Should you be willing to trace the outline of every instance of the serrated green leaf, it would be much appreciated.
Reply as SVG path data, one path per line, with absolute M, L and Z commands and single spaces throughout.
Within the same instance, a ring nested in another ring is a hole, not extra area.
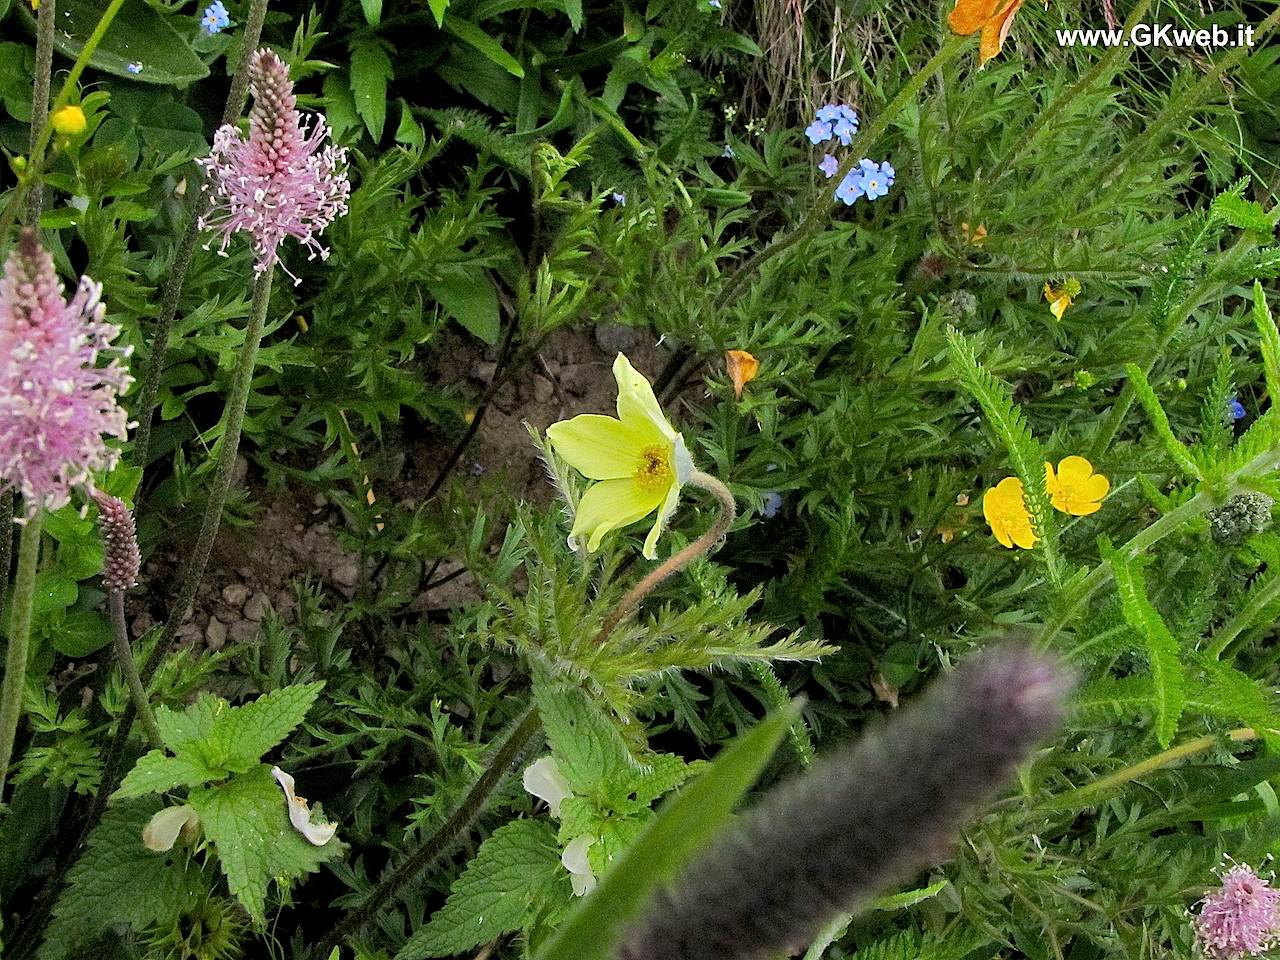
M 1197 663 L 1205 673 L 1206 683 L 1202 689 L 1189 693 L 1187 697 L 1188 706 L 1202 712 L 1247 724 L 1273 748 L 1280 746 L 1280 719 L 1275 698 L 1262 684 L 1236 668 L 1207 657 L 1199 657 Z
M 391 61 L 382 45 L 376 41 L 362 41 L 353 46 L 350 72 L 352 92 L 356 111 L 363 121 L 371 137 L 376 141 L 381 138 L 386 116 L 386 95 L 388 81 L 395 75 Z
M 1137 563 L 1104 541 L 1101 545 L 1102 555 L 1112 568 L 1124 618 L 1144 642 L 1152 677 L 1157 739 L 1162 747 L 1168 747 L 1174 738 L 1185 703 L 1186 678 L 1177 642 L 1147 595 L 1145 579 Z
M 184 87 L 207 76 L 209 72 L 203 61 L 192 51 L 185 38 L 169 24 L 168 19 L 142 0 L 125 0 L 121 8 L 89 61 L 93 68 L 136 82 Z M 99 21 L 108 4 L 108 0 L 58 0 L 58 27 L 54 35 L 54 47 L 58 52 L 74 60 Z M 24 3 L 15 8 L 34 31 L 35 18 Z M 142 69 L 136 75 L 127 69 L 130 63 L 141 63 Z
M 580 31 L 583 25 L 584 20 L 582 0 L 562 0 L 564 10 L 570 21 L 571 27 L 575 33 Z
M 521 64 L 501 46 L 499 42 L 473 23 L 452 16 L 443 25 L 443 29 L 469 45 L 493 62 L 515 77 L 520 78 L 524 76 L 524 70 Z
M 323 680 L 307 684 L 296 684 L 272 691 L 247 704 L 221 710 L 217 715 L 210 735 L 198 749 L 204 754 L 208 762 L 236 772 L 246 770 L 261 759 L 264 754 L 285 739 L 303 720 L 324 686 Z
M 559 768 L 575 794 L 596 796 L 606 782 L 630 782 L 637 772 L 625 743 L 617 728 L 581 690 L 538 677 L 534 683 L 534 696 L 548 741 L 557 759 Z
M 113 796 L 117 798 L 130 798 L 165 792 L 180 786 L 194 787 L 218 778 L 222 772 L 211 769 L 189 754 L 171 757 L 158 750 L 152 750 L 139 759 Z
M 443 26 L 445 14 L 450 4 L 451 0 L 428 0 L 428 5 L 435 19 L 437 27 Z
M 267 765 L 261 764 L 247 772 L 233 777 L 221 786 L 193 789 L 187 801 L 199 815 L 204 834 L 213 845 L 231 891 L 258 925 L 263 924 L 266 896 L 272 878 L 286 882 L 318 869 L 320 865 L 341 855 L 344 845 L 335 838 L 319 848 L 308 842 L 290 825 L 283 793 L 273 778 Z
M 447 901 L 395 956 L 395 960 L 421 960 L 464 953 L 522 927 L 535 903 L 556 884 L 560 865 L 560 853 L 554 830 L 543 820 L 516 820 L 499 827 L 481 846 L 465 870 L 453 884 Z M 568 875 L 565 871 L 559 882 L 563 886 Z
M 211 735 L 218 714 L 230 707 L 226 702 L 208 693 L 201 693 L 195 702 L 182 711 L 176 711 L 161 705 L 155 713 L 158 728 L 165 745 L 174 753 L 193 748 Z
M 1260 337 L 1260 346 L 1263 359 L 1265 379 L 1270 397 L 1280 397 L 1280 333 L 1272 316 L 1261 283 L 1254 281 L 1252 316 Z
M 1138 398 L 1152 423 L 1157 435 L 1161 440 L 1170 459 L 1189 477 L 1196 480 L 1204 479 L 1203 471 L 1187 447 L 1174 434 L 1167 416 L 1144 372 L 1136 364 L 1126 364 L 1126 370 Z
M 735 805 L 751 786 L 799 714 L 798 703 L 776 712 L 726 747 L 704 773 L 667 802 L 625 854 L 621 855 L 591 895 L 578 903 L 553 936 L 535 955 L 536 960 L 605 960 L 612 955 L 622 928 L 642 909 L 659 886 L 670 881 L 709 840 L 728 823 Z
M 107 929 L 124 923 L 139 931 L 193 909 L 207 885 L 196 862 L 182 854 L 161 854 L 146 849 L 141 842 L 142 829 L 163 804 L 158 799 L 151 798 L 110 805 L 99 824 L 90 835 L 85 852 L 68 873 L 68 884 L 53 909 L 53 919 L 38 955 L 39 960 L 60 960 L 64 957 L 79 956 Z
M 1213 214 L 1235 228 L 1268 234 L 1274 230 L 1275 224 L 1274 218 L 1268 214 L 1259 203 L 1247 200 L 1232 191 L 1218 196 L 1212 203 Z
M 428 284 L 428 289 L 433 297 L 469 332 L 490 345 L 497 344 L 500 330 L 499 305 L 496 292 L 484 271 L 478 268 L 470 271 L 468 275 L 450 274 Z

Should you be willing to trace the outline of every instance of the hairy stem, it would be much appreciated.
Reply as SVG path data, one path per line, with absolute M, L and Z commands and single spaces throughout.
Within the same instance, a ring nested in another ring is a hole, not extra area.
M 493 794 L 517 762 L 540 725 L 540 719 L 533 707 L 528 707 L 496 751 L 489 765 L 475 782 L 459 805 L 436 831 L 428 837 L 357 906 L 350 910 L 325 934 L 315 955 L 325 958 L 339 945 L 369 922 L 403 887 L 450 850 L 485 807 Z
M 188 221 L 177 247 L 161 293 L 159 313 L 152 329 L 147 361 L 136 406 L 138 424 L 133 443 L 133 463 L 144 471 L 149 461 L 151 435 L 155 408 L 169 343 L 185 279 L 191 265 L 199 233 L 198 221 L 208 208 L 210 196 L 204 189 L 189 190 Z M 234 123 L 243 111 L 248 95 L 248 62 L 258 46 L 269 0 L 253 0 L 241 37 L 241 49 L 222 117 L 222 125 Z
M 49 104 L 56 9 L 56 0 L 42 0 L 37 17 L 36 54 L 30 136 L 30 150 L 33 157 L 42 127 L 49 115 Z M 38 180 L 31 185 L 27 198 L 26 223 L 33 227 L 38 227 L 43 201 L 43 184 Z
M 6 485 L 0 492 L 0 623 L 2 623 L 5 610 L 9 575 L 12 558 L 12 537 L 14 499 L 13 488 Z
M 273 270 L 269 268 L 256 275 L 250 313 L 231 388 L 224 411 L 222 436 L 218 460 L 199 534 L 184 570 L 180 589 L 158 643 L 145 664 L 141 675 L 143 682 L 148 681 L 162 661 L 191 608 L 208 564 L 220 525 L 236 462 L 245 413 L 251 390 L 256 359 L 265 324 L 270 298 Z M 122 723 L 122 734 L 128 734 Z
M 139 675 L 130 644 L 125 617 L 124 592 L 119 590 L 111 590 L 108 599 L 114 640 L 118 660 L 127 683 L 137 716 L 144 728 L 148 739 L 152 746 L 158 749 L 163 747 L 163 739 L 150 706 L 147 694 Z
M 723 538 L 736 517 L 736 504 L 731 493 L 723 483 L 711 475 L 696 470 L 687 482 L 715 495 L 720 502 L 721 510 L 715 522 L 703 535 L 654 569 L 635 585 L 612 610 L 594 639 L 595 645 L 600 645 L 607 639 L 618 625 L 662 580 L 685 567 L 695 559 L 707 553 Z
M 1057 808 L 1074 808 L 1088 803 L 1097 795 L 1127 784 L 1150 773 L 1168 766 L 1188 757 L 1205 752 L 1223 741 L 1219 735 L 1207 735 L 1167 749 L 1146 759 L 1072 790 L 1049 799 L 1048 805 Z M 1246 742 L 1256 739 L 1258 735 L 1252 728 L 1240 728 L 1228 732 L 1225 737 L 1232 742 Z
M 13 592 L 9 639 L 3 682 L 0 688 L 0 799 L 2 799 L 22 709 L 28 659 L 36 576 L 44 516 L 43 511 L 39 511 L 23 527 L 20 540 L 17 574 Z

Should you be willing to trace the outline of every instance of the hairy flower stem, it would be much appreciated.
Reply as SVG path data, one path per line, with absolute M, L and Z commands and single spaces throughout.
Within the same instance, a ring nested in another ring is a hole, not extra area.
M 184 571 L 180 589 L 160 638 L 143 668 L 141 676 L 144 683 L 149 681 L 167 653 L 179 629 L 190 611 L 207 566 L 220 525 L 235 466 L 247 404 L 251 390 L 255 365 L 269 307 L 273 269 L 266 269 L 255 277 L 250 313 L 231 388 L 224 410 L 221 444 L 216 470 L 198 537 Z M 127 732 L 122 723 L 122 732 Z
M 187 226 L 180 239 L 161 294 L 160 309 L 151 333 L 147 362 L 135 410 L 138 424 L 133 443 L 133 463 L 145 472 L 149 459 L 151 434 L 156 403 L 172 330 L 186 276 L 190 268 L 199 234 L 198 219 L 207 212 L 212 196 L 203 189 L 189 189 Z M 241 38 L 240 53 L 222 116 L 222 125 L 234 123 L 243 112 L 248 97 L 249 83 L 248 59 L 257 51 L 269 0 L 252 0 Z
M 137 716 L 141 723 L 152 746 L 158 749 L 163 748 L 163 739 L 150 706 L 146 691 L 140 678 L 129 640 L 124 607 L 124 591 L 111 590 L 108 597 L 110 614 L 117 657 L 128 686 Z
M 662 580 L 685 567 L 695 559 L 708 553 L 725 535 L 736 517 L 736 504 L 732 494 L 722 482 L 706 473 L 696 470 L 686 483 L 714 494 L 720 502 L 721 510 L 715 522 L 703 535 L 654 569 L 635 585 L 613 609 L 594 638 L 594 643 L 597 647 L 605 641 L 619 624 Z
M 42 126 L 32 146 L 26 169 L 20 181 L 0 215 L 0 256 L 7 252 L 8 239 L 27 190 L 41 175 L 48 145 L 52 137 L 53 129 L 49 119 L 51 115 L 67 103 L 76 87 L 79 79 L 123 4 L 125 0 L 111 0 L 77 57 L 57 97 L 42 121 Z
M 1167 767 L 1190 756 L 1205 752 L 1222 742 L 1222 735 L 1207 735 L 1169 748 L 1136 763 L 1070 791 L 1050 798 L 1045 805 L 1055 808 L 1074 809 L 1092 802 L 1094 797 L 1127 784 L 1157 770 Z M 1252 741 L 1258 738 L 1256 731 L 1248 727 L 1227 731 L 1225 738 L 1236 743 Z
M 14 500 L 13 488 L 7 485 L 0 493 L 0 623 L 3 623 L 8 583 L 8 576 L 12 559 L 12 536 Z
M 56 0 L 43 0 L 37 16 L 36 59 L 34 78 L 30 138 L 30 150 L 33 157 L 42 127 L 49 115 L 49 104 L 56 9 Z M 32 184 L 27 199 L 25 223 L 33 227 L 38 227 L 43 201 L 43 184 L 38 180 Z
M 448 818 L 428 837 L 357 906 L 348 911 L 323 937 L 313 956 L 326 957 L 345 940 L 362 929 L 409 882 L 450 851 L 486 806 L 490 798 L 518 762 L 540 725 L 540 718 L 532 707 L 528 707 L 494 753 L 491 762 Z
M 19 548 L 17 573 L 13 593 L 8 647 L 3 682 L 0 688 L 0 799 L 2 799 L 22 708 L 28 660 L 36 575 L 44 517 L 44 511 L 40 511 L 23 526 Z

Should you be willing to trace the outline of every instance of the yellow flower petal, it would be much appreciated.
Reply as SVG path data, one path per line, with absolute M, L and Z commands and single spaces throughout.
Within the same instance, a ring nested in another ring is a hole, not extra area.
M 644 557 L 651 560 L 656 559 L 656 545 L 661 534 L 666 527 L 677 506 L 680 489 L 679 484 L 673 484 L 668 491 L 652 527 L 646 538 L 642 552 Z
M 1053 507 L 1062 512 L 1077 516 L 1085 516 L 1097 512 L 1110 488 L 1109 480 L 1103 475 L 1095 473 L 1092 465 L 1086 458 L 1070 455 L 1059 462 L 1056 473 L 1051 463 L 1046 463 L 1046 484 Z
M 570 538 L 587 535 L 587 551 L 592 552 L 597 550 L 604 534 L 638 521 L 660 507 L 668 495 L 669 485 L 657 485 L 645 488 L 629 477 L 624 479 L 607 479 L 594 484 L 586 492 L 579 503 Z M 670 486 L 675 486 L 673 477 Z
M 675 440 L 676 432 L 662 411 L 648 379 L 634 369 L 625 355 L 618 353 L 613 366 L 613 371 L 618 387 L 617 410 L 619 418 L 625 423 L 631 424 L 643 420 L 652 424 L 669 440 Z
M 998 542 L 1009 548 L 1016 546 L 1026 549 L 1032 548 L 1037 540 L 1025 502 L 1024 489 L 1020 479 L 1013 477 L 1006 477 L 983 495 L 983 513 Z
M 621 421 L 612 417 L 594 414 L 583 414 L 547 427 L 547 436 L 556 452 L 571 466 L 590 479 L 599 480 L 615 479 L 633 476 L 646 447 L 667 444 L 666 438 L 646 420 Z

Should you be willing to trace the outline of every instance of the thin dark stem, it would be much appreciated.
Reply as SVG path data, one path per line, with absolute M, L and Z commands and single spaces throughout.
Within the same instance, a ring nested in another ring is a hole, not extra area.
M 190 199 L 187 225 L 180 239 L 162 289 L 159 313 L 153 326 L 147 361 L 136 407 L 138 425 L 133 442 L 133 461 L 136 467 L 145 470 L 149 460 L 151 436 L 155 409 L 169 343 L 186 276 L 190 268 L 199 234 L 199 220 L 208 209 L 209 195 L 203 188 L 189 191 Z M 234 123 L 243 111 L 248 95 L 248 60 L 257 48 L 269 0 L 253 0 L 242 36 L 241 50 L 224 110 L 222 121 L 223 125 Z M 135 501 L 135 512 L 140 505 Z
M 199 586 L 203 579 L 219 529 L 236 462 L 246 408 L 251 390 L 255 364 L 269 306 L 273 268 L 269 268 L 256 275 L 250 313 L 231 388 L 225 407 L 219 457 L 200 531 L 185 568 L 178 596 L 172 607 L 161 636 L 143 668 L 141 676 L 144 683 L 149 681 L 167 653 L 179 629 L 191 610 Z M 118 736 L 127 736 L 127 727 L 123 726 Z
M 131 694 L 136 713 L 144 728 L 151 745 L 158 749 L 163 748 L 163 739 L 150 706 L 146 691 L 139 676 L 129 639 L 124 606 L 124 591 L 112 590 L 107 596 L 117 657 Z
M 725 535 L 736 517 L 736 505 L 732 494 L 724 484 L 714 477 L 698 471 L 689 478 L 688 484 L 713 493 L 720 502 L 721 510 L 715 522 L 703 535 L 654 569 L 636 584 L 612 610 L 593 640 L 597 647 L 607 639 L 620 623 L 662 580 L 687 566 L 693 560 L 708 553 Z
M 42 128 L 49 116 L 49 105 L 56 9 L 56 0 L 45 0 L 41 4 L 37 18 L 36 57 L 29 148 L 34 157 Z M 26 224 L 38 228 L 43 200 L 43 183 L 38 178 L 31 186 L 26 205 Z
M 402 888 L 449 851 L 484 809 L 489 800 L 517 762 L 540 725 L 540 719 L 535 710 L 529 706 L 494 754 L 491 763 L 475 782 L 461 803 L 438 829 L 426 839 L 356 907 L 350 910 L 325 934 L 315 955 L 324 958 L 350 936 L 360 931 Z

